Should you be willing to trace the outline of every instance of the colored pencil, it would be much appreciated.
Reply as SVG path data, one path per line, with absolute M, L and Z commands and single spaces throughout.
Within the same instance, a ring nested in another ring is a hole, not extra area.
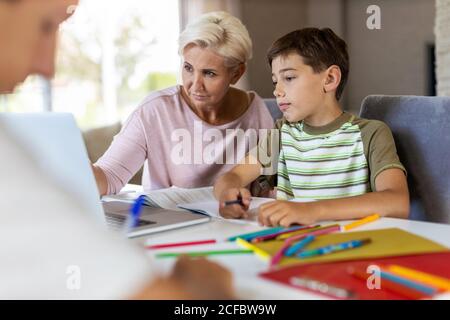
M 283 245 L 280 249 L 272 258 L 270 264 L 271 267 L 274 267 L 282 258 L 286 250 L 290 247 L 292 243 L 296 241 L 304 238 L 308 236 L 309 235 L 313 235 L 315 236 L 330 233 L 337 231 L 340 231 L 340 226 L 338 225 L 332 225 L 325 228 L 324 228 L 306 233 L 290 237 L 285 240 Z
M 153 245 L 149 245 L 144 248 L 148 249 L 156 249 L 167 248 L 184 246 L 201 245 L 206 244 L 210 244 L 217 243 L 218 241 L 214 239 L 210 239 L 208 240 L 191 241 L 187 242 L 170 243 Z
M 285 228 L 281 227 L 273 227 L 275 228 L 270 228 L 250 233 L 242 234 L 230 237 L 226 240 L 230 241 L 234 241 L 238 238 L 241 238 L 245 240 L 250 241 L 254 238 L 260 236 L 275 233 Z
M 439 291 L 434 287 L 428 286 L 405 278 L 394 274 L 390 272 L 381 270 L 383 271 L 380 271 L 380 275 L 383 280 L 386 279 L 400 284 L 421 292 L 426 295 L 430 296 L 433 295 Z
M 415 299 L 413 300 L 420 299 L 427 297 L 420 291 L 418 291 L 411 288 L 389 280 L 384 278 L 380 285 L 382 290 L 386 289 L 387 290 L 405 297 L 409 299 Z M 364 281 L 366 286 L 367 280 L 369 276 L 365 271 L 359 270 L 352 268 L 348 269 L 348 273 L 357 278 Z
M 270 240 L 274 239 L 284 234 L 291 233 L 294 231 L 300 231 L 300 230 L 304 231 L 320 227 L 320 225 L 316 225 L 312 226 L 298 226 L 285 229 L 275 233 L 261 236 L 252 239 L 251 242 L 254 243 Z
M 289 257 L 292 256 L 298 251 L 304 248 L 310 243 L 315 240 L 315 236 L 313 235 L 309 235 L 307 236 L 298 242 L 294 244 L 289 248 L 286 250 L 285 255 Z
M 242 247 L 248 249 L 252 250 L 255 254 L 256 255 L 264 261 L 268 261 L 271 258 L 269 254 L 251 243 L 241 238 L 238 238 L 236 241 L 237 244 Z
M 162 253 L 156 254 L 156 258 L 160 258 L 177 257 L 183 255 L 185 255 L 193 257 L 205 256 L 218 255 L 241 254 L 249 254 L 254 252 L 252 250 L 232 249 L 230 250 L 219 250 L 191 252 L 169 253 Z
M 303 236 L 311 234 L 316 235 L 324 234 L 336 231 L 340 231 L 341 229 L 339 224 L 334 224 L 332 225 L 322 226 L 317 228 L 313 228 L 304 232 L 298 233 L 302 230 L 300 230 L 296 232 L 284 234 L 281 235 L 276 238 L 278 240 L 284 240 L 299 236 L 302 238 L 301 236 Z M 323 231 L 325 233 L 320 233 Z
M 342 227 L 343 232 L 344 231 L 348 231 L 355 228 L 368 223 L 371 222 L 372 222 L 380 218 L 381 217 L 377 214 L 374 214 L 358 220 L 354 222 L 348 224 Z
M 389 265 L 386 269 L 391 272 L 397 275 L 402 276 L 411 280 L 420 282 L 424 284 L 433 286 L 443 290 L 450 290 L 450 279 L 445 278 L 434 275 L 402 266 L 396 265 Z
M 371 242 L 370 237 L 365 239 L 360 239 L 347 241 L 322 247 L 311 250 L 303 251 L 298 254 L 297 257 L 302 258 L 309 258 L 313 257 L 326 255 L 334 253 L 353 249 L 358 248 L 367 244 Z

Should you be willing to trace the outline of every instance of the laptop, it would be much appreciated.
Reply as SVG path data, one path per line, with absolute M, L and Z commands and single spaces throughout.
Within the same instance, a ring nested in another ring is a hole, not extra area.
M 102 204 L 81 133 L 72 114 L 66 113 L 48 113 L 0 113 L 0 124 L 14 136 L 35 160 L 40 168 L 57 183 L 60 188 L 73 195 L 84 208 L 87 215 L 92 216 L 99 222 L 114 229 L 121 229 L 129 212 L 130 206 L 129 202 L 114 201 L 106 202 Z M 126 235 L 130 238 L 198 224 L 210 221 L 210 217 L 188 212 L 153 208 L 144 206 L 137 226 Z

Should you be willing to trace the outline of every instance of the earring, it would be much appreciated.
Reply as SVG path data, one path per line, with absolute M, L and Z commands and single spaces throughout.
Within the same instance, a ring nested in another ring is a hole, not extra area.
M 327 93 L 326 89 L 325 88 L 324 86 L 323 88 L 323 93 Z

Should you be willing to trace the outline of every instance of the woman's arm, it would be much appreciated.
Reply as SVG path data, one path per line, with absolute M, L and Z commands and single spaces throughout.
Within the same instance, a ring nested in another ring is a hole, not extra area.
M 138 108 L 127 120 L 119 134 L 115 136 L 113 141 L 108 149 L 105 153 L 93 166 L 94 173 L 99 191 L 101 195 L 112 194 L 117 194 L 128 182 L 133 176 L 142 166 L 146 159 L 148 154 L 146 132 L 144 129 L 142 109 Z
M 96 181 L 100 196 L 103 196 L 107 194 L 108 188 L 108 184 L 106 176 L 102 169 L 92 164 L 91 165 L 94 175 Z

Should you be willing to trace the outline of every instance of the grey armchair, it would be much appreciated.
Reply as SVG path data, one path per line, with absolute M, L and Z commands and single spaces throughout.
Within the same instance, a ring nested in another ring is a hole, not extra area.
M 381 120 L 387 124 L 392 130 L 400 159 L 408 171 L 408 182 L 411 202 L 410 219 L 450 223 L 450 97 L 397 96 L 388 96 L 372 95 L 363 99 L 360 116 L 364 118 Z
M 264 101 L 268 109 L 274 120 L 274 121 L 282 117 L 282 113 L 279 108 L 277 104 L 276 99 L 271 99 L 266 98 Z

